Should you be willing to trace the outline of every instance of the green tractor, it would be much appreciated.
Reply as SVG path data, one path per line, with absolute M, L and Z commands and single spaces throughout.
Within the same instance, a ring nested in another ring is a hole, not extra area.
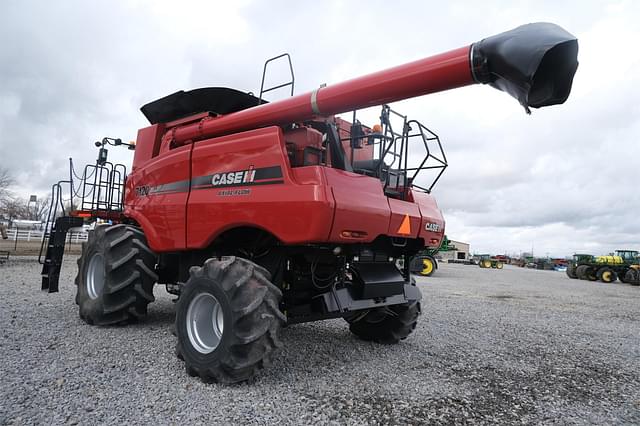
M 412 258 L 410 266 L 410 272 L 424 277 L 431 276 L 438 266 L 435 256 L 437 253 L 457 250 L 457 248 L 446 235 L 445 235 L 440 245 L 437 249 L 427 249 L 422 251 Z
M 570 262 L 568 263 L 566 273 L 569 278 L 576 279 L 586 279 L 578 277 L 577 270 L 578 266 L 584 265 L 588 265 L 592 263 L 594 256 L 589 254 L 574 254 Z M 583 271 L 585 270 L 581 269 L 581 275 L 585 276 L 584 275 Z
M 640 285 L 640 259 L 638 255 L 638 251 L 632 250 L 616 250 L 614 254 L 603 256 L 595 256 L 587 254 L 574 254 L 572 260 L 569 264 L 566 271 L 567 275 L 571 278 L 595 281 L 599 280 L 606 283 L 610 283 L 619 279 L 623 282 L 638 285 Z
M 474 257 L 479 257 L 478 264 L 480 268 L 484 268 L 503 269 L 504 263 L 499 259 L 493 257 L 489 254 L 482 254 L 478 255 L 474 255 Z

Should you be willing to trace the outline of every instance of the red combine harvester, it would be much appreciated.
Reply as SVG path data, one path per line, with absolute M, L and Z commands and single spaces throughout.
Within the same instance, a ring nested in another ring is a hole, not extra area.
M 279 330 L 286 324 L 342 317 L 358 338 L 388 344 L 405 339 L 416 327 L 422 297 L 409 272 L 410 258 L 422 250 L 440 246 L 446 224 L 430 190 L 448 165 L 438 137 L 418 122 L 395 113 L 387 103 L 478 83 L 488 84 L 515 97 L 526 110 L 562 103 L 568 98 L 577 64 L 577 39 L 555 24 L 539 23 L 526 25 L 462 48 L 271 103 L 253 95 L 228 88 L 209 88 L 178 92 L 145 105 L 141 110 L 152 124 L 138 132 L 131 172 L 106 160 L 105 144 L 122 145 L 120 139 L 103 139 L 97 164 L 85 167 L 84 184 L 75 188 L 82 204 L 57 217 L 57 201 L 52 204 L 51 221 L 55 219 L 43 262 L 42 289 L 56 292 L 67 230 L 97 217 L 111 222 L 93 229 L 78 261 L 76 300 L 82 320 L 95 325 L 119 324 L 145 316 L 156 284 L 164 284 L 169 292 L 178 295 L 176 318 L 177 355 L 184 360 L 187 372 L 204 380 L 228 383 L 247 380 L 266 364 L 280 343 Z M 368 128 L 358 121 L 355 110 L 382 104 L 381 123 Z M 334 115 L 354 111 L 351 124 Z M 54 196 L 67 181 L 74 190 L 73 178 L 54 185 Z

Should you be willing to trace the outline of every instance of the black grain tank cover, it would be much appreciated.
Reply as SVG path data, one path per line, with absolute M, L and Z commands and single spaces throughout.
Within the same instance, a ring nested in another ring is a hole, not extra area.
M 141 107 L 141 111 L 151 124 L 164 123 L 202 112 L 211 112 L 217 114 L 228 114 L 256 106 L 260 103 L 266 103 L 266 101 L 259 102 L 259 98 L 252 95 L 235 89 L 221 87 L 198 88 L 190 91 L 180 91 L 151 102 Z

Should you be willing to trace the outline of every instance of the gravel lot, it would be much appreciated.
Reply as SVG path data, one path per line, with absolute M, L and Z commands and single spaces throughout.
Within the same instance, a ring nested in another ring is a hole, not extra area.
M 380 424 L 395 423 L 479 423 L 640 424 L 640 288 L 618 283 L 609 285 L 567 279 L 563 273 L 506 267 L 500 271 L 460 265 L 442 265 L 432 278 L 418 280 L 423 293 L 423 315 L 415 333 L 398 346 L 382 346 L 355 340 L 341 320 L 291 326 L 284 330 L 285 348 L 272 366 L 248 384 L 230 386 L 208 385 L 188 376 L 174 353 L 175 338 L 170 330 L 175 309 L 170 296 L 159 286 L 147 321 L 127 327 L 100 328 L 87 326 L 78 317 L 74 297 L 75 260 L 70 255 L 61 275 L 61 292 L 51 295 L 40 292 L 39 265 L 32 259 L 15 259 L 0 267 L 0 377 L 0 424 L 50 423 L 192 423 L 295 423 Z

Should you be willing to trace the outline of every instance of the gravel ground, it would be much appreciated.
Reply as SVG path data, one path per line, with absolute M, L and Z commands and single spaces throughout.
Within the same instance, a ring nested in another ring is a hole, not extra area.
M 182 364 L 174 355 L 175 338 L 169 330 L 175 313 L 171 297 L 159 286 L 145 322 L 129 326 L 103 328 L 87 326 L 78 317 L 74 297 L 75 258 L 64 262 L 60 294 L 40 293 L 39 265 L 31 259 L 15 259 L 0 267 L 0 375 L 0 424 L 116 423 L 173 424 L 225 423 L 288 424 L 423 424 L 479 423 L 538 424 L 640 424 L 640 288 L 618 283 L 609 285 L 567 279 L 563 273 L 506 267 L 500 271 L 460 265 L 442 265 L 433 277 L 418 280 L 424 296 L 423 315 L 415 333 L 399 345 L 383 346 L 355 340 L 341 320 L 291 326 L 284 330 L 284 349 L 271 366 L 250 383 L 232 386 L 208 385 L 186 375 Z

